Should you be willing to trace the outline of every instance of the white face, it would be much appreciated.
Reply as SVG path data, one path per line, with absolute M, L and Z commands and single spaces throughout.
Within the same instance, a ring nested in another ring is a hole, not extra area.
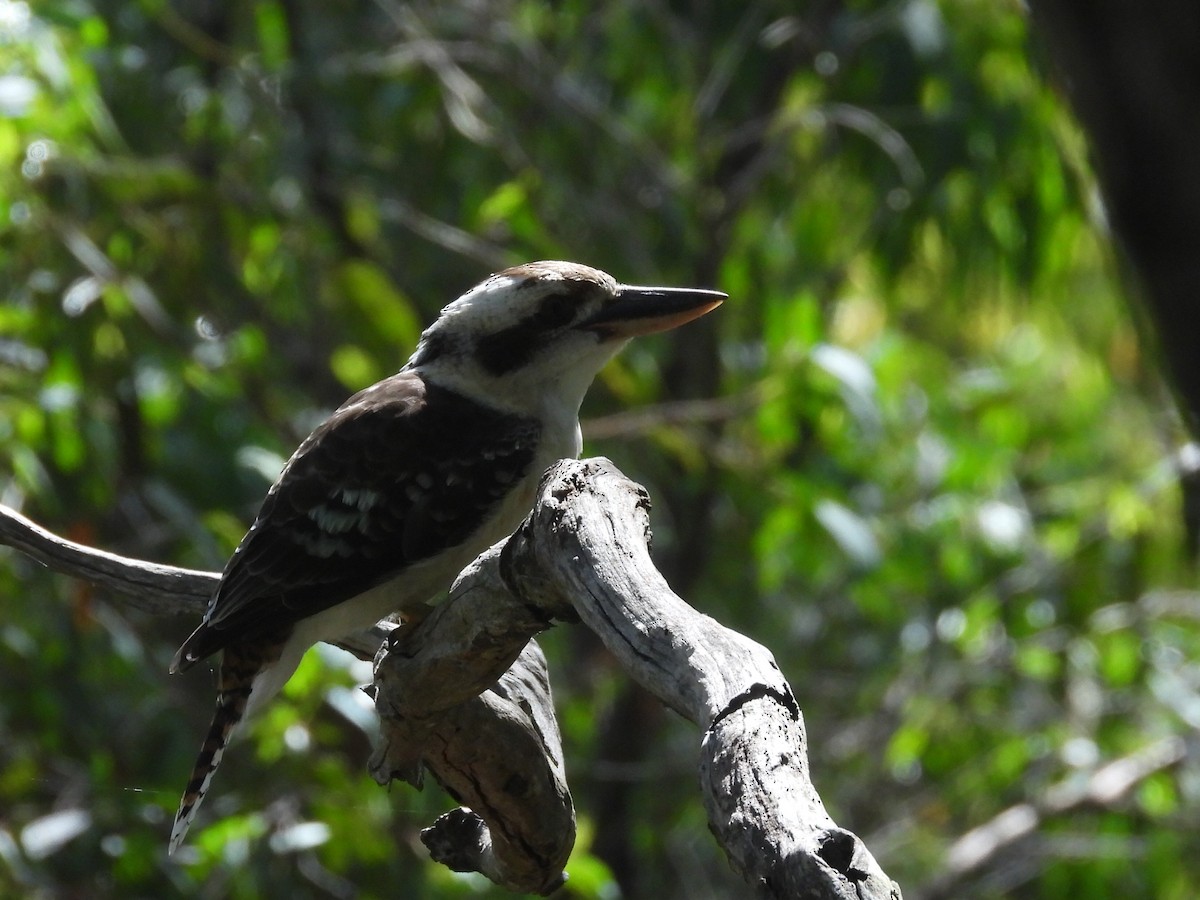
M 409 363 L 471 394 L 487 393 L 487 400 L 518 410 L 533 410 L 549 403 L 576 411 L 596 373 L 628 340 L 598 329 L 580 326 L 617 298 L 618 283 L 606 273 L 573 263 L 549 262 L 523 265 L 492 276 L 444 308 L 438 320 L 423 333 L 421 343 Z
M 491 276 L 445 307 L 431 331 L 444 322 L 480 334 L 499 332 L 537 313 L 547 297 L 561 298 L 563 309 L 572 308 L 583 315 L 575 315 L 575 321 L 581 321 L 584 315 L 594 312 L 605 302 L 615 298 L 619 286 L 613 277 L 602 271 L 574 263 L 552 261 L 531 263 L 509 269 Z
M 621 285 L 604 272 L 571 262 L 533 262 L 495 274 L 443 309 L 440 317 L 424 334 L 408 366 L 436 377 L 443 385 L 512 411 L 574 416 L 590 383 L 603 365 L 622 348 L 631 336 L 669 329 L 706 313 L 724 300 L 726 295 L 716 291 Z

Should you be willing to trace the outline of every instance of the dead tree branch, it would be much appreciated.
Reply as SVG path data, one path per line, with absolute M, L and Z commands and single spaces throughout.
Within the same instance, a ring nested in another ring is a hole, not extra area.
M 548 893 L 559 886 L 574 839 L 575 822 L 544 658 L 531 637 L 560 620 L 582 621 L 598 634 L 630 676 L 700 728 L 699 775 L 711 829 L 739 873 L 765 898 L 900 898 L 900 888 L 886 876 L 858 837 L 833 823 L 810 780 L 803 717 L 769 650 L 692 609 L 669 588 L 649 557 L 649 496 L 605 459 L 561 462 L 545 475 L 534 512 L 514 536 L 482 555 L 458 579 L 448 598 L 419 623 L 391 631 L 376 657 L 374 692 L 384 737 L 369 766 L 383 784 L 397 777 L 418 786 L 426 769 L 465 807 L 444 816 L 422 835 L 434 858 L 455 869 L 478 871 L 511 890 Z M 0 510 L 0 540 L 52 567 L 131 596 L 134 606 L 158 613 L 198 612 L 219 576 L 118 557 L 62 540 L 15 513 Z
M 375 774 L 402 773 L 409 781 L 420 760 L 443 782 L 446 761 L 429 759 L 427 734 L 446 728 L 440 710 L 500 675 L 529 637 L 558 620 L 578 617 L 598 634 L 632 678 L 702 729 L 699 770 L 710 826 L 734 868 L 764 896 L 783 898 L 899 898 L 900 892 L 855 835 L 837 826 L 828 815 L 809 777 L 803 721 L 797 702 L 768 650 L 692 609 L 670 589 L 649 558 L 648 496 L 605 459 L 561 462 L 545 475 L 533 515 L 504 545 L 494 548 L 461 576 L 445 604 L 376 658 L 377 707 L 384 721 L 387 745 L 375 761 Z M 497 790 L 487 798 L 486 829 L 508 836 L 506 850 L 518 853 L 536 839 L 547 846 L 550 834 L 522 832 L 518 812 L 529 822 L 561 821 L 570 796 L 545 794 L 548 804 L 541 814 L 529 816 L 527 793 L 515 798 Z M 495 743 L 475 759 L 483 768 L 512 766 L 520 750 Z M 547 869 L 536 879 L 544 888 L 557 884 L 558 870 Z M 531 853 L 520 858 L 520 867 L 534 872 L 537 862 Z M 535 772 L 509 781 L 524 786 Z
M 155 615 L 202 615 L 220 577 L 218 573 L 179 568 L 121 556 L 96 549 L 59 537 L 8 507 L 0 505 L 0 544 L 10 546 L 50 569 L 117 592 L 133 607 Z
M 220 573 L 178 567 L 131 558 L 93 548 L 58 536 L 7 506 L 0 504 L 0 545 L 10 546 L 51 570 L 77 578 L 114 592 L 133 608 L 158 616 L 186 615 L 197 619 L 202 615 L 220 580 Z M 371 659 L 386 633 L 386 629 L 379 627 L 342 638 L 336 645 L 364 659 Z

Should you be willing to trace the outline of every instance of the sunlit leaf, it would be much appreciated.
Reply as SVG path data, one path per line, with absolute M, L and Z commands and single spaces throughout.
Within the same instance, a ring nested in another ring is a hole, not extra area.
M 814 508 L 814 515 L 847 556 L 861 566 L 870 567 L 878 564 L 881 558 L 881 551 L 877 540 L 870 526 L 865 519 L 845 506 L 832 500 L 826 499 L 818 502 Z

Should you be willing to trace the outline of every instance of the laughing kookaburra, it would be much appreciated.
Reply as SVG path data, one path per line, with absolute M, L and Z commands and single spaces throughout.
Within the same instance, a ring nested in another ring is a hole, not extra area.
M 318 641 L 334 640 L 395 613 L 413 613 L 446 589 L 463 566 L 485 549 L 514 530 L 531 509 L 540 476 L 555 460 L 578 456 L 582 446 L 577 410 L 598 370 L 633 336 L 668 329 L 703 315 L 726 299 L 717 291 L 620 285 L 607 273 L 567 262 L 536 262 L 495 274 L 444 308 L 400 372 L 352 396 L 299 446 L 266 496 L 256 519 L 228 562 L 202 622 L 176 654 L 170 671 L 180 672 L 221 650 L 216 712 L 175 819 L 169 850 L 177 849 L 199 807 L 236 725 L 272 698 L 294 672 L 305 650 Z

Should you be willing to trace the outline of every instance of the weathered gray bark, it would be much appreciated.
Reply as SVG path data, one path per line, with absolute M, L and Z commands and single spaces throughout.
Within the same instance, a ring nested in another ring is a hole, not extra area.
M 649 497 L 606 460 L 564 461 L 546 473 L 534 512 L 518 532 L 480 557 L 459 577 L 448 599 L 417 624 L 392 630 L 376 657 L 374 694 L 385 737 L 370 763 L 371 772 L 383 783 L 398 777 L 418 786 L 426 769 L 466 807 L 442 817 L 422 835 L 434 858 L 458 870 L 475 870 L 513 890 L 547 893 L 559 886 L 574 839 L 574 818 L 544 659 L 530 638 L 559 620 L 581 620 L 598 634 L 631 676 L 669 706 L 699 726 L 699 779 L 712 830 L 735 868 L 762 896 L 782 898 L 900 898 L 900 888 L 886 876 L 858 838 L 832 822 L 809 778 L 803 717 L 791 690 L 767 649 L 694 610 L 672 592 L 649 558 Z M 156 612 L 199 612 L 218 576 L 117 557 L 64 541 L 10 511 L 0 510 L 0 539 L 57 569 L 136 596 L 136 606 Z M 360 650 L 373 640 L 366 634 L 347 644 Z
M 900 890 L 884 873 L 858 838 L 831 821 L 809 777 L 803 717 L 788 685 L 767 649 L 692 609 L 672 591 L 649 559 L 648 495 L 606 460 L 564 461 L 547 472 L 532 516 L 509 540 L 483 556 L 459 578 L 447 601 L 376 661 L 377 702 L 389 740 L 376 771 L 410 771 L 417 756 L 444 782 L 445 761 L 430 759 L 423 731 L 411 727 L 414 719 L 435 730 L 439 706 L 473 694 L 503 671 L 527 639 L 554 620 L 577 617 L 596 632 L 630 675 L 671 708 L 700 726 L 699 776 L 711 827 L 736 870 L 765 896 L 795 898 L 899 898 Z M 561 816 L 563 795 L 548 795 L 544 815 L 527 816 L 526 795 L 512 802 L 500 792 L 488 797 L 487 826 L 523 838 L 509 841 L 507 849 L 518 851 L 534 838 L 548 846 L 551 828 L 532 837 L 515 818 L 518 811 L 532 823 Z M 520 751 L 497 742 L 475 761 L 481 770 L 510 767 Z M 554 884 L 558 873 L 546 870 L 545 886 Z M 412 732 L 413 741 L 397 731 L 397 722 Z
M 68 540 L 48 531 L 9 507 L 0 504 L 0 544 L 12 547 L 48 568 L 113 591 L 130 606 L 153 615 L 190 616 L 198 620 L 203 615 L 220 579 L 220 573 L 182 568 L 117 555 Z M 386 629 L 377 627 L 342 638 L 336 645 L 364 659 L 371 659 L 386 633 Z
M 59 537 L 6 506 L 0 505 L 0 544 L 10 546 L 49 568 L 115 591 L 131 606 L 155 615 L 202 615 L 220 579 L 219 573 L 179 568 L 125 557 L 99 550 Z

